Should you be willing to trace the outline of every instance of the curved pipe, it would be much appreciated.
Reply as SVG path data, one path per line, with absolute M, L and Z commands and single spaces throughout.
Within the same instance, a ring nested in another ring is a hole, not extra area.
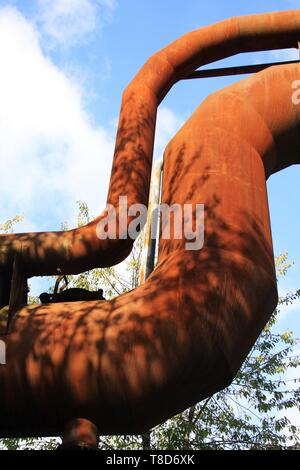
M 120 196 L 127 194 L 129 206 L 135 203 L 147 204 L 150 177 L 157 106 L 175 82 L 186 76 L 202 65 L 242 52 L 297 47 L 300 34 L 299 10 L 289 11 L 239 17 L 235 17 L 186 34 L 155 54 L 148 60 L 125 90 L 123 95 L 107 202 L 118 208 Z M 110 266 L 125 259 L 131 250 L 133 240 L 99 240 L 96 233 L 97 224 L 106 214 L 105 210 L 101 215 L 86 226 L 63 232 L 47 232 L 6 235 L 0 236 L 0 269 L 11 270 L 15 252 L 19 253 L 19 262 L 22 266 L 22 270 L 27 277 L 42 275 L 56 274 L 59 267 L 64 274 L 73 274 L 97 267 Z
M 0 367 L 0 436 L 61 434 L 65 423 L 76 416 L 94 421 L 103 435 L 141 432 L 215 392 L 230 383 L 278 302 L 265 179 L 271 174 L 299 161 L 300 147 L 299 136 L 300 110 L 291 100 L 291 83 L 299 77 L 299 65 L 273 67 L 209 96 L 195 112 L 169 144 L 165 153 L 162 198 L 163 203 L 204 203 L 206 208 L 205 225 L 205 242 L 202 250 L 187 251 L 184 246 L 185 240 L 161 240 L 157 267 L 144 284 L 132 291 L 110 301 L 68 303 L 40 306 L 33 305 L 20 310 L 12 321 L 10 333 L 7 338 L 7 365 Z M 193 57 L 200 57 L 185 38 L 195 36 L 217 41 L 222 52 L 237 50 L 238 46 L 229 34 L 234 28 L 228 25 L 243 25 L 241 43 L 246 49 L 270 47 L 270 37 L 281 40 L 282 45 L 287 39 L 276 32 L 276 28 L 287 33 L 293 30 L 289 40 L 296 40 L 296 12 L 257 16 L 255 25 L 244 18 L 223 23 L 226 34 L 218 26 L 185 36 L 179 62 L 191 66 Z M 144 169 L 145 159 L 135 180 L 144 184 L 138 195 L 140 186 L 134 184 L 132 189 L 136 196 L 142 196 L 145 189 Z M 138 144 L 132 137 L 123 141 L 122 149 L 141 147 L 144 135 L 137 134 Z M 140 118 L 135 109 L 127 105 L 128 123 Z M 119 167 L 114 167 L 111 187 L 116 187 L 117 176 L 122 166 L 122 158 Z M 207 34 L 215 29 L 220 32 L 219 42 Z M 136 104 L 145 94 L 132 94 L 132 102 Z M 252 35 L 253 28 L 258 35 L 255 42 Z M 220 55 L 214 42 L 214 56 Z M 117 192 L 110 192 L 111 201 Z M 257 24 L 264 26 L 259 31 Z

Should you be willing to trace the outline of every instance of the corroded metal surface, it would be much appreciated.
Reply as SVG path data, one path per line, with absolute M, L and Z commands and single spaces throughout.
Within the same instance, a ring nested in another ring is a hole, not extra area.
M 142 284 L 147 278 L 154 268 L 158 230 L 159 216 L 160 188 L 162 167 L 163 165 L 163 159 L 158 159 L 153 164 L 149 196 L 148 206 L 147 221 L 144 229 L 143 246 L 141 257 L 141 262 L 139 276 L 139 283 Z
M 192 79 L 205 78 L 238 75 L 254 73 L 261 71 L 267 68 L 272 66 L 294 64 L 300 61 L 285 61 L 269 63 L 257 64 L 248 65 L 213 69 L 212 68 L 197 70 L 188 76 L 183 79 Z
M 160 240 L 158 266 L 143 285 L 111 301 L 78 302 L 27 307 L 18 311 L 13 320 L 7 342 L 7 365 L 0 367 L 0 436 L 60 434 L 68 420 L 81 416 L 94 422 L 103 434 L 132 433 L 141 432 L 226 386 L 234 376 L 277 303 L 277 294 L 265 177 L 299 161 L 300 149 L 299 139 L 300 107 L 292 104 L 290 83 L 299 78 L 299 64 L 272 67 L 209 96 L 195 112 L 169 144 L 165 152 L 162 191 L 162 203 L 205 203 L 205 242 L 202 250 L 186 251 L 183 239 Z M 187 34 L 151 57 L 124 92 L 108 197 L 108 202 L 117 207 L 119 195 L 128 195 L 128 204 L 147 202 L 157 106 L 174 83 L 192 72 L 199 66 L 240 52 L 295 47 L 300 36 L 300 10 L 235 18 Z M 2 236 L 0 240 L 0 266 L 4 273 L 9 271 L 15 253 L 19 254 L 23 270 L 28 276 L 55 273 L 59 267 L 65 274 L 79 272 L 93 267 L 110 265 L 124 258 L 130 251 L 132 240 L 98 240 L 95 229 L 99 219 L 73 231 Z

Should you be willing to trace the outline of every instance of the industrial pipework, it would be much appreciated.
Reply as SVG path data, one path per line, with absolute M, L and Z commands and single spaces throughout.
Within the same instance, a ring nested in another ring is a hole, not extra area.
M 223 388 L 231 382 L 277 304 L 277 291 L 266 187 L 266 178 L 285 167 L 300 162 L 300 109 L 292 100 L 292 83 L 300 77 L 300 64 L 289 64 L 271 67 L 209 96 L 169 143 L 165 152 L 162 188 L 162 204 L 205 204 L 205 237 L 202 249 L 187 251 L 184 239 L 177 239 L 172 231 L 170 239 L 160 239 L 157 266 L 144 283 L 132 291 L 109 301 L 93 301 L 24 306 L 13 313 L 5 339 L 7 347 L 6 365 L 0 365 L 0 436 L 34 436 L 62 434 L 65 423 L 76 418 L 85 418 L 96 424 L 101 434 L 140 433 Z M 232 18 L 186 34 L 150 58 L 124 91 L 107 202 L 118 209 L 120 196 L 127 195 L 129 206 L 136 203 L 147 204 L 157 107 L 174 83 L 190 75 L 199 66 L 242 52 L 297 47 L 300 36 L 300 10 Z M 99 217 L 86 226 L 70 231 L 4 235 L 0 237 L 0 266 L 3 289 L 3 303 L 9 298 L 11 309 L 15 302 L 8 293 L 21 277 L 56 274 L 58 268 L 64 274 L 78 273 L 92 268 L 110 266 L 124 259 L 132 249 L 133 239 L 99 240 L 96 225 L 107 215 L 105 210 Z

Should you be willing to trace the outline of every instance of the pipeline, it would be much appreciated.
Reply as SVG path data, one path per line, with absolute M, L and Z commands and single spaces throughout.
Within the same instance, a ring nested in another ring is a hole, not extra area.
M 168 204 L 205 203 L 205 241 L 202 250 L 185 250 L 185 239 L 160 239 L 157 267 L 141 286 L 112 300 L 27 306 L 18 311 L 12 321 L 7 339 L 7 365 L 0 367 L 0 436 L 36 436 L 61 434 L 66 422 L 79 417 L 92 420 L 102 434 L 139 433 L 223 388 L 230 383 L 277 304 L 277 291 L 265 178 L 285 167 L 300 162 L 299 107 L 292 103 L 292 82 L 299 77 L 299 64 L 271 67 L 209 96 L 199 107 L 166 147 L 161 201 Z M 230 19 L 185 35 L 150 58 L 124 92 L 108 197 L 108 202 L 117 207 L 119 195 L 128 195 L 128 204 L 147 202 L 157 106 L 174 83 L 190 73 L 198 66 L 241 52 L 296 47 L 300 34 L 299 10 Z M 74 273 L 98 266 L 108 266 L 122 259 L 130 252 L 132 240 L 99 240 L 94 231 L 99 218 L 86 226 L 72 231 L 1 236 L 1 269 L 9 269 L 14 253 L 19 253 L 23 270 L 28 276 L 55 273 L 58 266 L 65 273 Z
M 161 175 L 163 166 L 163 159 L 158 159 L 153 163 L 151 179 L 147 212 L 147 221 L 144 229 L 143 240 L 143 247 L 141 255 L 141 259 L 139 273 L 139 284 L 143 283 L 154 269 L 156 253 L 158 233 L 159 212 L 160 192 Z

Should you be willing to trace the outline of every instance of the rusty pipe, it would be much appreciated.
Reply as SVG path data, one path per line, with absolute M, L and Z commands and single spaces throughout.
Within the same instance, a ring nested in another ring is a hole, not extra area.
M 143 283 L 154 269 L 156 253 L 158 230 L 159 207 L 160 195 L 160 187 L 163 164 L 163 160 L 162 158 L 155 161 L 152 167 L 152 170 L 150 186 L 148 207 L 147 220 L 144 228 L 143 241 L 143 249 L 142 249 L 139 275 L 139 284 Z
M 165 153 L 162 198 L 162 203 L 205 203 L 205 241 L 202 250 L 187 251 L 183 239 L 160 240 L 158 265 L 145 283 L 134 290 L 110 301 L 69 303 L 41 306 L 33 305 L 20 310 L 12 321 L 7 339 L 7 364 L 0 367 L 0 436 L 13 436 L 61 434 L 66 422 L 80 416 L 95 423 L 102 434 L 117 434 L 141 432 L 215 392 L 230 383 L 277 303 L 277 292 L 265 178 L 287 166 L 299 163 L 299 138 L 300 110 L 291 100 L 291 84 L 299 77 L 299 65 L 273 67 L 211 95 L 199 107 L 168 145 Z
M 184 35 L 152 56 L 145 64 L 124 91 L 121 108 L 107 202 L 117 208 L 119 207 L 119 196 L 128 195 L 128 205 L 136 203 L 147 204 L 150 177 L 157 106 L 175 82 L 188 75 L 198 67 L 241 52 L 297 47 L 300 33 L 299 10 L 293 10 L 231 18 Z M 0 235 L 0 270 L 11 271 L 14 257 L 17 252 L 22 270 L 27 277 L 42 275 L 57 274 L 58 267 L 64 274 L 73 274 L 97 267 L 109 266 L 121 261 L 131 252 L 133 240 L 129 238 L 125 240 L 99 240 L 96 233 L 97 224 L 107 214 L 105 210 L 100 216 L 85 226 L 71 230 L 59 232 L 45 232 L 4 235 Z

